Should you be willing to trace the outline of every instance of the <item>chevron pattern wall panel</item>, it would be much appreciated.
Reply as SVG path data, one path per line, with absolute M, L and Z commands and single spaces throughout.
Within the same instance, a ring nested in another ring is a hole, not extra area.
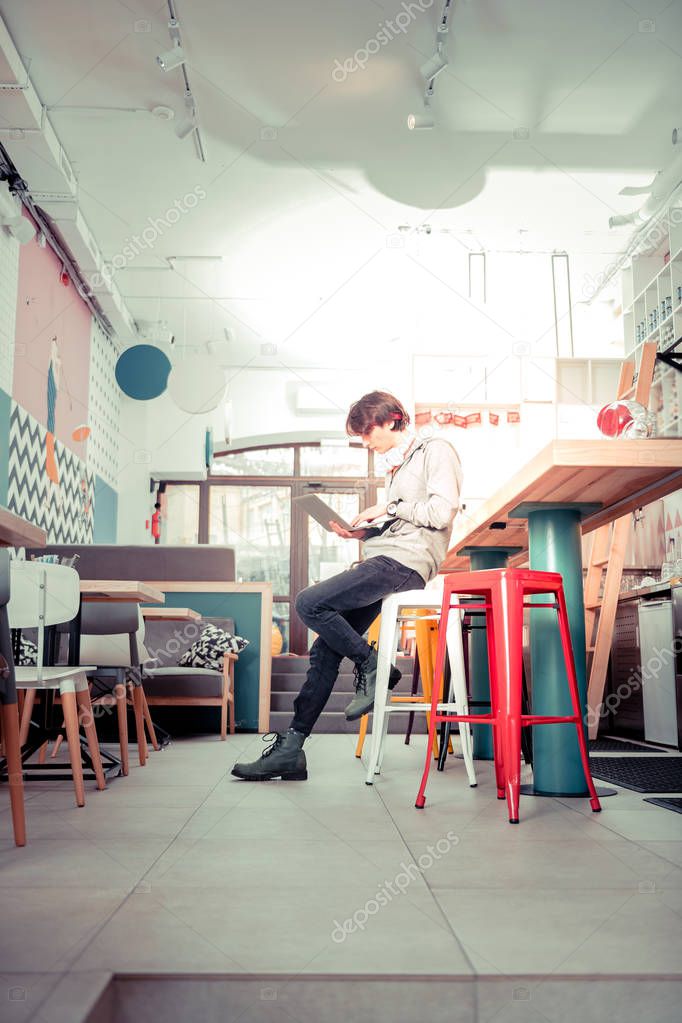
M 4 230 L 0 228 L 0 388 L 8 394 L 12 394 L 12 387 L 14 368 L 14 352 L 16 325 L 19 261 L 19 243 Z
M 115 367 L 120 351 L 114 342 L 110 340 L 93 317 L 90 350 L 90 369 L 88 395 L 88 424 L 91 430 L 87 445 L 87 463 L 89 469 L 115 490 L 118 486 L 119 438 L 121 399 L 121 393 L 115 378 Z
M 8 508 L 46 530 L 49 543 L 92 543 L 93 535 L 95 479 L 93 472 L 69 449 L 58 440 L 55 444 L 56 463 L 59 477 L 58 485 L 50 481 L 45 471 L 46 451 L 46 429 L 16 402 L 12 402 L 10 419 L 9 456 Z
M 10 395 L 0 388 L 0 505 L 7 506 L 7 496 L 9 465 L 9 442 L 11 407 L 12 403 Z

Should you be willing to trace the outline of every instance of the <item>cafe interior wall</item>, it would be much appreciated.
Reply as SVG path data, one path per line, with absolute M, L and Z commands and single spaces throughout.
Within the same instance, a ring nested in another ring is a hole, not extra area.
M 276 308 L 268 308 L 271 319 L 258 324 L 260 339 L 274 337 L 276 341 L 253 348 L 237 347 L 225 366 L 233 448 L 300 438 L 343 437 L 346 412 L 351 401 L 374 388 L 391 390 L 413 407 L 418 403 L 490 401 L 523 406 L 519 428 L 488 431 L 491 444 L 483 459 L 478 450 L 468 459 L 469 444 L 461 444 L 465 462 L 465 495 L 472 508 L 554 436 L 585 436 L 595 429 L 595 410 L 576 406 L 558 411 L 555 402 L 555 330 L 550 256 L 546 253 L 500 253 L 489 256 L 487 301 L 476 301 L 467 294 L 465 258 L 447 237 L 424 240 L 415 238 L 424 266 L 402 281 L 406 265 L 414 267 L 412 250 L 389 254 L 403 266 L 393 268 L 390 290 L 364 296 L 364 306 L 345 302 L 326 313 L 325 307 L 282 343 L 277 335 Z M 153 542 L 147 526 L 155 501 L 149 478 L 182 478 L 182 474 L 202 472 L 205 426 L 212 426 L 218 449 L 222 448 L 217 416 L 193 416 L 183 412 L 165 395 L 145 403 L 124 398 L 121 428 L 118 535 L 120 543 Z M 576 270 L 576 307 L 574 311 L 574 353 L 616 357 L 622 353 L 622 333 L 609 303 L 590 307 L 581 299 L 588 266 Z M 338 342 L 340 326 L 346 340 Z
M 0 231 L 0 501 L 12 510 L 47 530 L 49 542 L 100 542 L 115 540 L 118 414 L 117 389 L 112 386 L 116 349 L 94 320 L 88 308 L 64 274 L 62 265 L 49 247 L 40 244 L 38 236 L 22 247 L 4 228 Z

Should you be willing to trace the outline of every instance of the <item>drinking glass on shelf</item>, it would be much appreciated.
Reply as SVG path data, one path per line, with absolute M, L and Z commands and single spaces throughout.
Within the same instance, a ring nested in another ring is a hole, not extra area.
M 678 559 L 676 558 L 675 547 L 675 540 L 671 537 L 668 542 L 668 548 L 666 558 L 661 566 L 661 582 L 667 581 L 675 576 Z

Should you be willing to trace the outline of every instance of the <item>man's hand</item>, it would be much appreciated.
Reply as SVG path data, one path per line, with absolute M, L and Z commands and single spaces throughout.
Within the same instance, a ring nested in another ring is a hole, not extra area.
M 367 535 L 370 531 L 369 529 L 363 530 L 356 530 L 352 532 L 341 527 L 336 521 L 330 520 L 329 525 L 331 530 L 339 536 L 348 539 L 364 540 Z
M 351 521 L 351 525 L 355 526 L 362 522 L 370 522 L 377 518 L 384 516 L 387 512 L 387 505 L 381 506 L 377 505 L 366 509 L 360 513 Z

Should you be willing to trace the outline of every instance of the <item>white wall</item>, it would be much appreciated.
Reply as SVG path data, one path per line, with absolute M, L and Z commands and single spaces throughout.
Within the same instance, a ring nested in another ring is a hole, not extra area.
M 232 412 L 231 442 L 233 447 L 239 446 L 240 438 L 313 431 L 320 436 L 344 433 L 346 416 L 351 403 L 373 389 L 388 390 L 400 397 L 406 404 L 410 404 L 412 388 L 408 359 L 397 351 L 394 361 L 377 366 L 320 370 L 310 369 L 246 369 L 233 379 L 229 389 Z M 299 411 L 296 406 L 302 401 L 312 405 L 317 402 L 328 411 Z
M 231 372 L 227 398 L 231 406 L 231 447 L 258 442 L 258 438 L 342 436 L 350 402 L 373 389 L 391 390 L 411 407 L 416 402 L 486 400 L 515 403 L 531 398 L 523 407 L 518 448 L 499 459 L 491 449 L 487 466 L 473 466 L 464 490 L 476 502 L 484 486 L 489 494 L 556 434 L 558 417 L 561 436 L 584 436 L 591 428 L 584 418 L 593 416 L 592 409 L 562 407 L 560 418 L 553 403 L 555 339 L 550 255 L 545 253 L 492 253 L 487 259 L 488 302 L 478 305 L 468 299 L 467 258 L 448 245 L 421 249 L 424 270 L 420 286 L 402 294 L 397 279 L 395 301 L 403 313 L 398 319 L 399 334 L 391 341 L 368 347 L 361 362 L 355 356 L 344 364 L 341 351 L 337 368 L 251 366 Z M 218 415 L 193 416 L 180 412 L 167 395 L 146 404 L 124 399 L 121 420 L 123 433 L 119 479 L 119 543 L 152 542 L 143 524 L 153 511 L 153 496 L 149 492 L 149 473 L 168 476 L 202 468 L 205 426 L 213 427 L 215 440 L 219 442 Z M 618 356 L 619 328 L 608 307 L 583 305 L 573 311 L 575 355 Z M 584 273 L 575 262 L 571 266 L 574 302 L 583 301 Z M 429 355 L 449 356 L 450 374 L 444 375 L 445 360 L 423 358 Z M 320 338 L 321 362 L 329 362 L 329 351 Z M 534 383 L 527 378 L 534 362 L 539 366 Z M 373 323 L 381 309 L 367 309 Z M 484 363 L 487 371 L 485 390 L 481 383 Z M 392 324 L 396 309 L 385 310 Z M 303 401 L 313 408 L 301 409 Z
M 151 533 L 145 526 L 145 520 L 150 519 L 155 499 L 149 488 L 150 476 L 157 480 L 162 477 L 172 477 L 177 473 L 202 471 L 205 463 L 205 430 L 211 423 L 211 415 L 191 415 L 178 409 L 166 393 L 158 398 L 144 402 L 124 397 L 121 409 L 122 434 L 120 447 L 118 519 L 118 542 L 122 544 L 153 543 Z

